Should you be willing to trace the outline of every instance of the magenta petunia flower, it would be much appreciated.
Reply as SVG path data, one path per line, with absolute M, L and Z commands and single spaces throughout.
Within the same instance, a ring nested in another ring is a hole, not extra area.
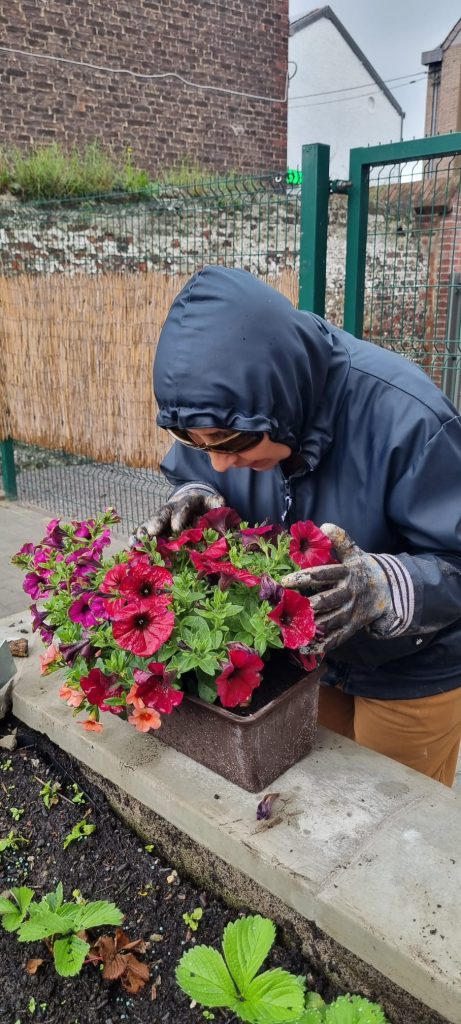
M 80 679 L 80 687 L 91 705 L 97 706 L 102 711 L 108 711 L 113 714 L 120 715 L 124 710 L 123 706 L 118 705 L 112 706 L 104 703 L 108 698 L 119 697 L 124 693 L 123 687 L 117 686 L 118 678 L 115 674 L 105 675 L 99 668 L 93 668 L 88 674 Z
M 227 531 L 239 526 L 241 519 L 239 515 L 234 509 L 227 507 L 219 507 L 211 510 L 199 518 L 196 525 L 202 529 L 212 529 L 224 535 Z
M 254 528 L 246 528 L 241 530 L 241 538 L 246 550 L 253 551 L 261 550 L 260 540 L 263 539 L 267 542 L 274 543 L 277 537 L 284 532 L 282 527 L 277 524 L 271 525 L 267 525 Z
M 264 666 L 264 662 L 255 651 L 243 644 L 236 644 L 228 645 L 229 662 L 223 665 L 221 673 L 216 680 L 217 690 L 221 703 L 224 707 L 235 707 L 245 703 L 250 699 L 254 689 L 260 685 L 261 679 L 261 671 Z
M 49 597 L 52 592 L 49 588 L 49 581 L 52 574 L 51 570 L 44 569 L 39 572 L 32 572 L 25 575 L 23 583 L 23 590 L 34 600 L 41 599 Z
M 274 606 L 282 600 L 284 589 L 281 584 L 278 584 L 269 574 L 264 574 L 261 578 L 259 597 L 261 601 L 266 600 L 272 605 Z
M 291 649 L 296 649 L 309 643 L 316 631 L 314 616 L 309 599 L 295 591 L 286 589 L 278 605 L 268 614 L 268 618 L 277 623 L 281 630 L 284 646 Z
M 146 603 L 134 601 L 119 611 L 113 620 L 113 635 L 120 647 L 142 657 L 146 657 L 155 653 L 169 638 L 173 630 L 175 620 L 174 613 L 168 607 L 170 598 L 161 596 Z
M 46 528 L 46 536 L 43 542 L 51 547 L 58 549 L 62 549 L 64 545 L 64 541 L 66 537 L 66 534 L 59 525 L 61 519 L 53 519 L 48 524 Z
M 45 621 L 49 613 L 49 610 L 42 611 L 38 611 L 36 604 L 31 604 L 30 609 L 32 616 L 32 631 L 34 632 L 38 631 L 44 644 L 50 645 L 53 641 L 54 631 Z
M 148 670 L 134 669 L 133 674 L 136 684 L 130 693 L 135 701 L 140 700 L 145 707 L 154 708 L 160 713 L 170 714 L 182 701 L 184 696 L 183 692 L 174 688 L 171 684 L 172 674 L 165 671 L 165 666 L 161 663 L 152 662 L 147 665 Z
M 166 568 L 151 564 L 147 556 L 143 558 L 139 558 L 130 565 L 129 570 L 120 581 L 119 588 L 120 595 L 129 601 L 136 600 L 142 602 L 149 602 L 165 592 L 165 588 L 173 586 L 173 578 L 171 574 Z
M 312 521 L 294 523 L 290 530 L 292 538 L 289 549 L 290 558 L 302 568 L 307 568 L 327 564 L 332 561 L 331 552 L 331 541 Z
M 83 592 L 70 606 L 68 612 L 68 616 L 71 621 L 82 625 L 87 628 L 95 625 L 105 617 L 105 605 L 102 599 L 97 596 Z

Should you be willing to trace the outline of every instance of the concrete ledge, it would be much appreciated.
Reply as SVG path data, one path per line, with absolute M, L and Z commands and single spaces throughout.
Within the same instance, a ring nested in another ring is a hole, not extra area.
M 313 752 L 272 786 L 286 800 L 281 823 L 263 830 L 254 817 L 258 799 L 162 744 L 156 737 L 139 735 L 112 715 L 102 734 L 84 733 L 57 696 L 59 674 L 40 680 L 36 655 L 41 645 L 31 640 L 31 656 L 18 665 L 13 704 L 15 716 L 50 739 L 120 791 L 159 816 L 317 927 L 335 942 L 378 971 L 451 1024 L 461 1024 L 461 798 L 433 781 L 322 729 Z M 30 620 L 27 614 L 9 619 L 26 629 Z M 437 1017 L 421 1010 L 420 1021 L 434 1021 Z

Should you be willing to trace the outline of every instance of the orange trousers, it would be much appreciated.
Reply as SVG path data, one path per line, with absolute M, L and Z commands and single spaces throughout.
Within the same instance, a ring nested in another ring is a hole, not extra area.
M 417 699 L 379 700 L 345 694 L 340 688 L 321 684 L 319 700 L 319 723 L 335 732 L 354 740 L 361 745 L 387 756 L 420 772 L 447 786 L 452 786 L 456 772 L 461 736 L 461 688 Z

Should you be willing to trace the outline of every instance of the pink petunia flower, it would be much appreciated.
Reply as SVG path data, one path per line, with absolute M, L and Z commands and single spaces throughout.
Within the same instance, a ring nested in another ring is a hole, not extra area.
M 143 706 L 156 709 L 159 713 L 170 714 L 182 701 L 184 696 L 183 692 L 174 688 L 171 684 L 172 674 L 165 671 L 165 666 L 161 663 L 152 662 L 148 664 L 148 670 L 134 669 L 133 674 L 136 685 L 131 689 L 129 694 L 131 698 L 130 702 L 136 707 Z
M 221 563 L 220 561 L 217 566 L 221 575 L 220 582 L 223 583 L 234 582 L 234 581 L 243 583 L 249 587 L 258 586 L 261 582 L 261 578 L 249 572 L 245 569 L 239 568 L 235 566 L 230 562 Z
M 148 604 L 137 601 L 132 602 L 118 613 L 113 622 L 113 635 L 120 647 L 142 657 L 146 657 L 155 653 L 169 638 L 173 630 L 175 620 L 174 613 L 168 608 L 169 598 L 162 596 L 151 600 Z
M 292 538 L 289 549 L 290 558 L 302 568 L 307 568 L 327 564 L 332 561 L 331 552 L 331 541 L 312 521 L 294 523 L 290 530 Z
M 284 590 L 282 599 L 268 615 L 268 618 L 277 623 L 281 630 L 284 646 L 291 649 L 296 649 L 309 643 L 316 631 L 314 616 L 309 599 L 293 590 Z
M 246 703 L 251 697 L 253 690 L 261 684 L 261 671 L 264 667 L 264 663 L 254 650 L 242 644 L 228 644 L 229 662 L 222 667 L 222 671 L 216 680 L 218 695 L 223 707 L 234 707 Z
M 135 708 L 132 715 L 128 716 L 128 722 L 133 725 L 134 725 L 137 730 L 144 733 L 149 731 L 151 729 L 158 729 L 161 725 L 161 720 L 158 712 L 152 709 L 143 707 L 144 708 Z

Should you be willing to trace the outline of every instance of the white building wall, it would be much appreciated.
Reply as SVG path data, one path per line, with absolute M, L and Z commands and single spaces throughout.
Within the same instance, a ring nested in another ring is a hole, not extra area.
M 289 41 L 289 60 L 297 63 L 297 71 L 289 85 L 288 116 L 288 141 L 287 164 L 289 168 L 301 167 L 301 145 L 308 143 L 325 143 L 330 145 L 330 177 L 347 179 L 350 148 L 399 141 L 401 137 L 401 119 L 399 114 L 329 19 L 321 18 L 292 35 Z M 349 93 L 307 97 L 306 94 L 320 93 L 354 86 L 369 86 L 367 92 L 358 89 Z

